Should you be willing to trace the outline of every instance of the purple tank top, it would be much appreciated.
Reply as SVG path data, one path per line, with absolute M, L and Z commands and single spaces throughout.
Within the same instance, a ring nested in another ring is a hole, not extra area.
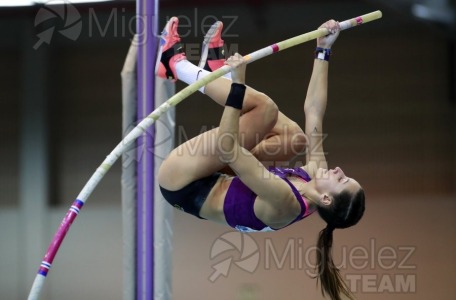
M 257 195 L 246 186 L 238 177 L 234 177 L 228 189 L 224 203 L 224 212 L 227 223 L 232 227 L 240 231 L 248 232 L 263 231 L 274 231 L 255 216 L 254 209 L 254 203 Z M 289 185 L 296 197 L 301 207 L 301 212 L 297 218 L 291 222 L 288 226 L 306 217 L 312 213 L 309 209 L 306 199 L 301 196 L 299 192 L 290 182 L 286 177 L 291 175 L 302 178 L 303 180 L 307 182 L 311 180 L 310 176 L 301 168 L 281 168 L 271 167 L 269 171 L 283 179 Z

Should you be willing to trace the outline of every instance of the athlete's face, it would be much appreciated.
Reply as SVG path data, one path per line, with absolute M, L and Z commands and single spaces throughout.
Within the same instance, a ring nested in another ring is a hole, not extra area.
M 332 169 L 318 169 L 316 174 L 315 183 L 317 191 L 321 194 L 326 194 L 329 196 L 337 195 L 344 191 L 354 194 L 361 188 L 360 184 L 352 178 L 346 176 L 342 170 L 338 167 Z

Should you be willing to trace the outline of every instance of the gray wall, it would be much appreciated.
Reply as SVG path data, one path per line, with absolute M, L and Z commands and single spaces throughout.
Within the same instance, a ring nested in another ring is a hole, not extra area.
M 343 33 L 335 46 L 331 64 L 329 102 L 325 128 L 329 135 L 325 145 L 330 165 L 339 166 L 363 184 L 368 198 L 366 215 L 357 227 L 335 233 L 335 257 L 342 265 L 342 273 L 361 299 L 453 299 L 456 256 L 455 230 L 455 176 L 454 43 L 438 30 L 384 9 L 384 19 Z M 116 9 L 104 5 L 80 8 L 82 33 L 75 42 L 56 33 L 50 44 L 33 51 L 42 27 L 34 28 L 35 11 L 2 12 L 0 50 L 1 123 L 0 172 L 0 299 L 25 299 L 41 259 L 53 235 L 70 204 L 98 165 L 121 139 L 120 71 L 129 46 L 130 30 L 122 25 L 131 21 L 134 7 L 120 3 Z M 231 255 L 236 262 L 243 259 L 234 249 L 211 259 L 211 247 L 220 238 L 234 242 L 224 235 L 230 229 L 176 212 L 173 259 L 174 299 L 321 299 L 314 280 L 309 275 L 313 261 L 312 248 L 323 222 L 316 216 L 277 233 L 251 236 L 255 242 L 254 252 L 259 254 L 258 266 L 252 274 L 233 264 L 228 276 L 209 281 L 215 265 Z M 121 259 L 120 166 L 116 165 L 107 175 L 85 206 L 61 248 L 46 283 L 45 299 L 122 299 Z M 190 27 L 181 28 L 187 48 L 197 49 L 191 60 L 196 61 L 204 17 L 212 16 L 234 26 L 225 32 L 230 49 L 248 53 L 275 42 L 313 29 L 331 16 L 341 20 L 378 9 L 361 2 L 328 2 L 324 4 L 289 2 L 253 8 L 239 3 L 234 6 L 194 7 L 164 7 L 161 13 L 161 26 L 166 16 L 179 15 Z M 248 69 L 248 80 L 250 85 L 268 94 L 291 119 L 303 124 L 302 105 L 311 70 L 314 43 L 310 42 L 252 64 Z M 177 127 L 190 138 L 204 127 L 217 125 L 222 109 L 202 95 L 195 95 L 177 106 Z M 102 33 L 90 19 L 96 18 L 106 32 Z M 272 255 L 285 259 L 282 266 L 277 266 Z M 177 134 L 177 143 L 182 142 L 182 135 Z M 108 17 L 118 16 L 117 23 Z M 214 18 L 205 18 L 208 25 Z

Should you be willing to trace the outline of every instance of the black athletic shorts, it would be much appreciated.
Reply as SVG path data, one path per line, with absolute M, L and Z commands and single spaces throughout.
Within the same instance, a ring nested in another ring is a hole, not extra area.
M 172 205 L 178 209 L 202 219 L 199 214 L 200 211 L 205 201 L 211 190 L 217 181 L 221 174 L 222 173 L 216 173 L 209 176 L 195 181 L 191 183 L 179 190 L 175 191 L 170 191 L 160 186 L 161 193 L 167 201 Z

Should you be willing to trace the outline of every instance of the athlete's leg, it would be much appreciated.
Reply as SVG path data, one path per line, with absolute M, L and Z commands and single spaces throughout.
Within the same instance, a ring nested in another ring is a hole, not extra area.
M 196 66 L 187 60 L 180 43 L 181 40 L 177 31 L 178 27 L 178 19 L 175 16 L 168 21 L 162 34 L 160 53 L 160 61 L 158 71 L 158 76 L 176 81 L 178 79 L 190 85 L 202 78 L 210 74 L 210 72 L 202 68 Z M 250 116 L 253 115 L 257 118 L 258 126 L 243 126 L 247 131 L 240 131 L 249 137 L 256 132 L 262 138 L 258 138 L 256 143 L 248 137 L 241 145 L 250 150 L 264 137 L 263 130 L 258 130 L 263 123 L 270 127 L 270 117 L 265 113 L 263 121 L 261 116 L 262 110 L 270 106 L 275 106 L 271 99 L 264 94 L 257 91 L 252 88 L 248 87 L 245 95 L 242 114 L 255 110 L 254 112 L 247 117 L 241 119 L 241 125 L 251 120 Z M 214 63 L 212 55 L 207 55 L 212 53 L 213 48 L 223 46 L 223 41 L 220 37 L 222 26 L 222 22 L 218 22 L 211 27 L 205 39 L 205 44 L 209 45 L 205 49 L 206 54 L 205 57 L 211 60 L 210 64 L 206 59 L 205 63 L 199 62 L 208 68 L 216 66 L 218 68 L 222 66 L 224 62 L 219 59 Z M 231 87 L 231 80 L 224 78 L 218 78 L 200 90 L 206 94 L 220 105 L 224 106 Z
M 295 155 L 297 146 L 292 149 L 293 143 L 302 137 L 296 133 L 301 130 L 297 125 L 282 114 L 278 114 L 277 108 L 273 101 L 264 94 L 247 87 L 240 123 L 240 143 L 247 149 L 251 150 L 255 148 L 254 152 L 259 159 L 266 162 L 289 159 Z M 217 136 L 218 130 L 214 129 L 194 138 L 178 147 L 172 152 L 162 165 L 159 176 L 160 185 L 170 190 L 178 189 L 197 179 L 202 178 L 222 169 L 225 165 L 219 159 L 217 153 Z M 180 39 L 177 33 L 177 18 L 172 18 L 165 28 L 166 33 L 162 48 L 164 57 L 168 56 L 167 60 L 162 60 L 159 71 L 159 76 L 166 77 L 176 80 L 179 78 L 190 85 L 200 77 L 207 76 L 209 72 L 197 67 L 186 60 L 184 53 L 174 53 L 179 49 L 178 45 Z M 225 78 L 220 78 L 206 85 L 204 92 L 220 105 L 224 105 L 231 87 L 231 81 Z M 220 46 L 220 40 L 218 40 L 215 46 Z M 296 143 L 296 145 L 302 145 L 302 143 Z
M 226 165 L 219 159 L 217 151 L 218 129 L 213 129 L 198 136 L 184 143 L 171 152 L 160 168 L 159 177 L 160 185 L 169 190 L 179 189 L 193 181 L 207 176 L 218 171 Z M 249 150 L 256 146 L 275 125 L 278 113 L 277 106 L 269 97 L 249 87 L 246 92 L 242 111 L 243 115 L 240 119 L 240 143 Z M 158 71 L 159 76 L 175 80 L 180 79 L 190 84 L 197 80 L 197 76 L 205 76 L 208 71 L 197 67 L 187 61 L 179 46 L 180 38 L 177 32 L 178 18 L 171 18 L 162 34 L 162 39 L 160 63 Z M 219 78 L 207 86 L 205 90 L 208 95 L 219 104 L 224 105 L 231 87 L 231 81 L 224 78 Z

